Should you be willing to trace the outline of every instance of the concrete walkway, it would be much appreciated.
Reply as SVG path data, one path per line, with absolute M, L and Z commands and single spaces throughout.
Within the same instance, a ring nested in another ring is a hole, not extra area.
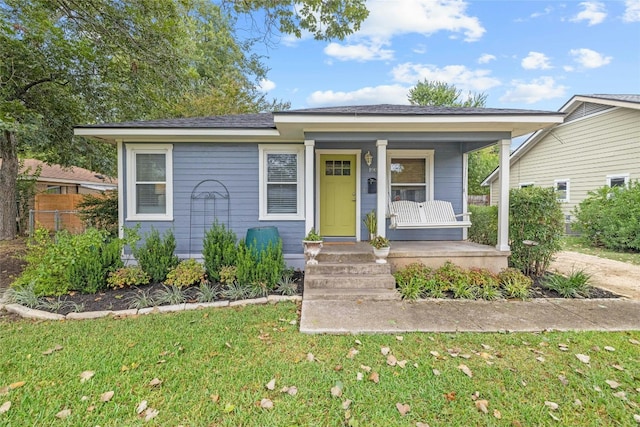
M 593 330 L 598 331 L 613 331 L 640 330 L 640 301 L 624 299 L 592 299 L 576 300 L 554 299 L 538 299 L 529 301 L 492 301 L 426 300 L 411 303 L 400 301 L 341 301 L 303 300 L 300 327 L 302 333 L 350 334 L 367 333 L 435 332 L 532 332 L 548 330 L 571 331 Z

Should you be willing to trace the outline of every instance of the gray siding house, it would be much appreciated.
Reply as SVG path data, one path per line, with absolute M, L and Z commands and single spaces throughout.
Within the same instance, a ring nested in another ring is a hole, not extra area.
M 369 211 L 377 211 L 378 233 L 395 241 L 460 241 L 466 238 L 464 229 L 435 229 L 395 230 L 389 228 L 387 213 L 389 199 L 418 201 L 439 200 L 450 201 L 456 214 L 466 211 L 466 174 L 468 152 L 499 143 L 503 162 L 507 162 L 511 139 L 560 123 L 563 117 L 561 113 L 529 110 L 454 108 L 396 105 L 317 108 L 265 113 L 76 126 L 74 134 L 111 141 L 118 147 L 119 225 L 129 227 L 140 223 L 143 231 L 173 229 L 177 240 L 177 253 L 182 257 L 200 257 L 205 230 L 216 220 L 226 225 L 242 238 L 250 228 L 274 226 L 282 239 L 285 256 L 290 265 L 301 267 L 303 258 L 301 240 L 313 226 L 328 240 L 357 241 L 369 239 L 361 218 Z M 508 209 L 500 213 L 500 235 L 497 249 L 508 253 Z
M 556 188 L 567 222 L 571 222 L 572 210 L 593 191 L 604 186 L 625 186 L 632 180 L 640 180 L 640 95 L 625 95 L 604 94 L 600 95 L 575 95 L 558 111 L 566 115 L 564 122 L 535 133 L 524 142 L 510 157 L 510 188 L 519 188 L 531 185 Z M 500 199 L 499 168 L 482 183 L 491 187 L 491 204 L 498 204 Z

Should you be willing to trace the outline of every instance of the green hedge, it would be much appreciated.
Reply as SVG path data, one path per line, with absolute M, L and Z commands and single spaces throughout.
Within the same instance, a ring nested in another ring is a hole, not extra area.
M 470 205 L 469 210 L 471 213 L 471 220 L 472 224 L 468 233 L 468 239 L 474 242 L 486 245 L 493 246 L 497 245 L 497 236 L 498 210 L 497 206 L 480 206 Z

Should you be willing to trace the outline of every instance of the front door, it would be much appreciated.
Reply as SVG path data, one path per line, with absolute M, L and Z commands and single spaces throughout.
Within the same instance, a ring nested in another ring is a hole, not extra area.
M 356 155 L 349 155 L 328 154 L 320 156 L 320 231 L 323 236 L 348 237 L 355 237 L 356 233 Z

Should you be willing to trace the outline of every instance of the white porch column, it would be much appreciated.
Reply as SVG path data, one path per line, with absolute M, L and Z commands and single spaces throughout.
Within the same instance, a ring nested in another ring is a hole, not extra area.
M 305 198 L 305 236 L 311 228 L 315 227 L 315 210 L 314 203 L 315 199 L 314 192 L 314 154 L 315 140 L 304 140 L 305 150 L 305 186 L 304 190 Z
M 511 139 L 504 139 L 499 142 L 500 146 L 499 172 L 500 192 L 500 197 L 498 207 L 498 238 L 496 248 L 502 251 L 510 251 L 509 240 L 509 200 L 510 160 L 509 162 L 510 153 Z
M 386 152 L 388 141 L 386 140 L 377 140 L 376 144 L 377 148 L 377 204 L 376 208 L 377 224 L 377 234 L 383 237 L 386 237 L 386 222 L 387 200 L 387 188 L 386 184 L 387 180 L 387 172 L 386 168 L 387 160 L 387 152 Z

